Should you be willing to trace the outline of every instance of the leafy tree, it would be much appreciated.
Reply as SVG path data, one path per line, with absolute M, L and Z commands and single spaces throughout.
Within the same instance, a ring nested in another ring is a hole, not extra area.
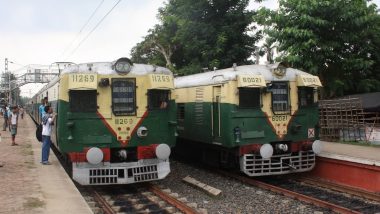
M 173 31 L 173 26 L 169 26 L 169 23 L 165 23 L 165 25 L 155 25 L 153 29 L 150 29 L 147 36 L 145 36 L 143 41 L 139 43 L 134 47 L 133 47 L 131 51 L 132 59 L 134 62 L 147 63 L 155 64 L 165 66 L 169 68 L 173 68 L 173 64 L 172 64 L 171 60 L 175 46 L 173 40 L 175 31 Z
M 273 64 L 274 62 L 274 51 L 277 47 L 277 44 L 276 44 L 274 39 L 270 37 L 269 37 L 265 39 L 265 43 L 263 44 L 261 48 L 262 50 L 266 55 L 266 59 L 268 63 Z
M 252 63 L 248 59 L 253 52 L 252 48 L 259 35 L 249 35 L 248 31 L 253 29 L 250 26 L 254 12 L 246 10 L 249 0 L 227 0 L 223 1 L 209 0 L 196 0 L 192 1 L 182 0 L 170 0 L 164 7 L 159 10 L 159 18 L 161 23 L 153 28 L 141 43 L 137 44 L 132 50 L 132 59 L 151 63 L 157 59 L 165 58 L 166 66 L 170 67 L 175 65 L 178 73 L 183 74 L 187 74 L 200 72 L 202 68 L 207 67 L 212 69 L 213 67 L 221 68 L 231 67 L 233 63 L 244 64 Z
M 380 17 L 374 4 L 371 4 L 365 0 L 279 0 L 279 9 L 276 11 L 270 11 L 267 9 L 262 9 L 258 20 L 267 26 L 267 34 L 279 43 L 279 51 L 283 52 L 281 59 L 289 62 L 294 66 L 310 72 L 319 75 L 325 87 L 327 97 L 332 97 L 342 95 L 346 93 L 364 92 L 380 90 L 379 66 L 380 58 Z

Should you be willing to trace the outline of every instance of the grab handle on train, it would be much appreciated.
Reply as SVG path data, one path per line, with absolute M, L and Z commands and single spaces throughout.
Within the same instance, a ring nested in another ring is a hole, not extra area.
M 69 122 L 66 123 L 67 128 L 68 126 L 69 134 L 67 138 L 69 140 L 73 140 L 72 131 L 73 128 L 75 123 L 71 121 Z
M 173 126 L 177 125 L 177 122 L 175 121 L 168 121 L 168 124 Z

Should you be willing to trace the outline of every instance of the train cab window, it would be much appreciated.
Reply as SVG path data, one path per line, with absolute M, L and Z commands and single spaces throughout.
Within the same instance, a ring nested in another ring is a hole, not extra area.
M 272 93 L 272 108 L 273 112 L 280 112 L 289 111 L 290 104 L 289 101 L 289 92 L 288 83 L 286 82 L 272 82 L 272 85 L 270 90 Z
M 167 109 L 169 102 L 170 91 L 168 90 L 163 90 L 153 89 L 148 91 L 148 107 L 150 110 L 157 109 Z
M 135 115 L 136 113 L 136 84 L 135 79 L 112 79 L 112 108 L 113 112 L 116 116 L 129 115 Z
M 314 104 L 314 89 L 310 87 L 299 87 L 298 90 L 299 101 L 299 105 L 302 107 L 310 106 Z
M 258 108 L 261 106 L 260 89 L 258 88 L 239 88 L 239 107 L 242 108 Z
M 69 93 L 70 111 L 73 112 L 96 112 L 97 110 L 97 94 L 96 90 L 70 90 Z

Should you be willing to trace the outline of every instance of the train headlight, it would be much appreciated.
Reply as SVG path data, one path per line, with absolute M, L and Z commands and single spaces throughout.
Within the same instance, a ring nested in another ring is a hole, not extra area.
M 155 150 L 156 155 L 159 159 L 166 160 L 169 158 L 171 151 L 170 147 L 166 144 L 161 144 L 156 147 L 156 152 Z
M 321 144 L 320 140 L 315 140 L 312 145 L 312 149 L 315 154 L 318 154 L 322 152 L 322 142 Z
M 113 66 L 113 69 L 117 70 L 115 71 L 121 74 L 127 74 L 131 71 L 133 63 L 132 63 L 130 59 L 126 58 L 120 58 L 120 60 L 119 58 Z
M 95 165 L 100 163 L 103 159 L 103 154 L 102 150 L 96 147 L 93 147 L 91 148 L 87 151 L 86 156 L 88 162 Z
M 148 129 L 146 127 L 142 126 L 137 129 L 137 133 L 138 137 L 142 137 L 140 138 L 145 137 L 148 135 Z
M 261 154 L 262 158 L 267 159 L 271 157 L 272 157 L 273 153 L 273 149 L 272 145 L 269 144 L 265 144 L 261 146 L 260 149 L 260 156 Z

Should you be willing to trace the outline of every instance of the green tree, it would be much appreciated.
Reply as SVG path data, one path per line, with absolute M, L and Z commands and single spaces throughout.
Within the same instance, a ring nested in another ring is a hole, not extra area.
M 144 37 L 143 41 L 139 43 L 134 47 L 133 47 L 131 51 L 132 61 L 140 63 L 147 63 L 165 66 L 172 69 L 174 64 L 170 61 L 175 50 L 175 44 L 173 40 L 175 35 L 175 27 L 169 25 L 176 23 L 165 23 L 162 25 L 155 25 L 154 28 L 149 30 L 148 35 Z
M 375 91 L 380 89 L 379 67 L 380 41 L 380 18 L 375 5 L 365 0 L 279 0 L 279 8 L 276 12 L 265 9 L 260 10 L 259 22 L 267 26 L 267 34 L 279 43 L 279 49 L 283 54 L 280 60 L 286 61 L 290 63 L 294 66 L 315 74 L 319 75 L 325 87 L 326 97 L 332 97 L 350 93 Z
M 165 61 L 166 66 L 175 65 L 178 73 L 183 74 L 187 74 L 200 72 L 202 68 L 206 67 L 211 69 L 215 67 L 220 68 L 230 67 L 233 63 L 242 64 L 252 63 L 249 58 L 253 52 L 252 48 L 259 37 L 258 33 L 250 36 L 247 32 L 253 29 L 250 26 L 254 12 L 246 9 L 250 0 L 227 0 L 223 1 L 207 0 L 196 0 L 192 1 L 182 0 L 170 0 L 164 7 L 159 10 L 158 16 L 161 23 L 153 28 L 141 43 L 137 44 L 132 50 L 132 59 L 140 60 L 151 63 L 158 58 Z

